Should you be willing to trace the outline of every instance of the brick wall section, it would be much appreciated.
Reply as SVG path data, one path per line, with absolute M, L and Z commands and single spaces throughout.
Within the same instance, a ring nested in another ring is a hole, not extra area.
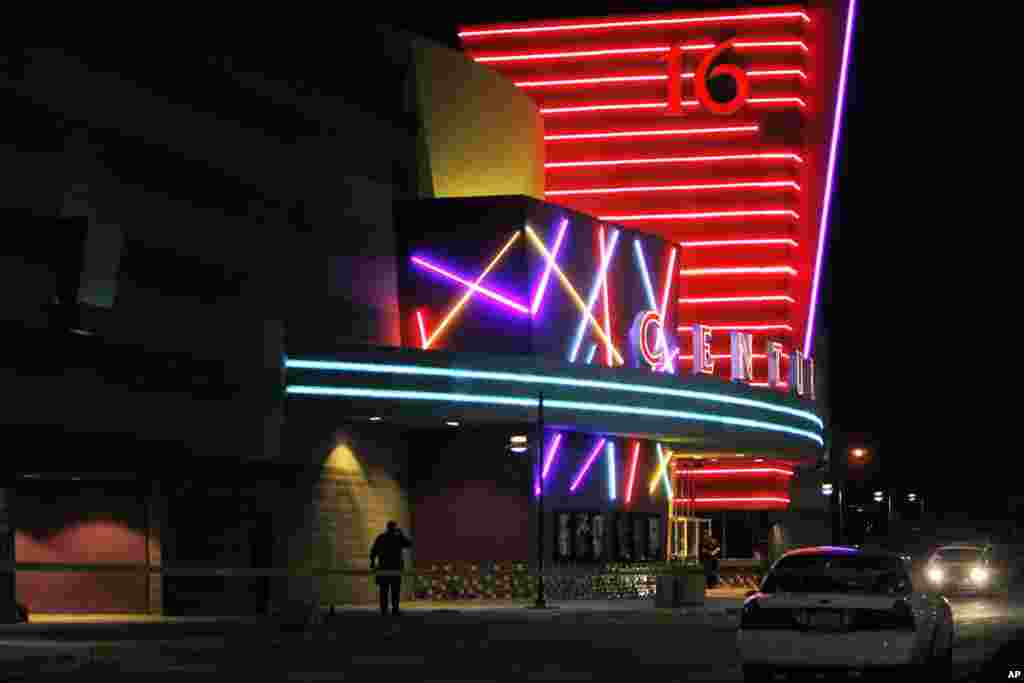
M 407 471 L 407 440 L 384 424 L 324 430 L 314 423 L 304 422 L 298 434 L 291 432 L 286 448 L 289 456 L 305 458 L 307 464 L 293 480 L 282 484 L 282 499 L 278 509 L 286 512 L 276 518 L 277 565 L 293 568 L 335 568 L 368 569 L 370 546 L 389 520 L 395 520 L 407 534 L 411 534 L 410 506 L 406 492 Z M 376 600 L 376 585 L 370 578 L 336 576 L 307 579 L 286 579 L 275 583 L 271 598 L 276 602 L 315 601 L 324 604 L 368 603 Z M 411 597 L 413 588 L 411 579 L 403 582 L 403 594 Z M 411 552 L 406 567 L 413 567 Z

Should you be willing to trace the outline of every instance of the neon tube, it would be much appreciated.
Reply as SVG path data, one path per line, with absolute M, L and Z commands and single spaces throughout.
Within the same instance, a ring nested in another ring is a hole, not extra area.
M 412 260 L 416 264 L 442 275 L 479 293 L 493 300 L 503 304 L 521 313 L 529 315 L 530 311 L 527 307 L 509 298 L 481 286 L 466 279 L 453 274 L 440 267 L 430 263 L 419 257 L 413 257 Z
M 686 502 L 701 503 L 740 503 L 747 502 L 752 503 L 763 502 L 767 503 L 769 502 L 790 504 L 790 498 L 780 497 L 707 497 L 703 498 L 699 497 L 697 498 L 677 498 L 674 500 L 675 504 L 681 504 Z
M 648 305 L 651 310 L 657 310 L 658 308 L 650 276 L 646 264 L 645 256 L 639 239 L 635 238 L 633 243 L 635 256 L 641 273 L 641 278 L 648 301 Z
M 659 460 L 659 464 L 651 480 L 648 493 L 653 494 L 659 478 L 663 481 L 667 497 L 671 497 L 672 493 L 671 483 L 668 475 L 667 466 L 672 458 L 664 454 L 660 443 L 656 443 L 656 452 Z
M 613 76 L 567 79 L 531 80 L 514 82 L 515 86 L 525 89 L 532 88 L 597 85 L 621 83 L 636 83 L 666 81 L 670 77 L 666 74 L 651 74 L 649 75 L 621 76 Z M 800 69 L 780 68 L 747 71 L 746 76 L 753 78 L 768 78 L 797 77 L 803 80 L 807 79 L 806 73 Z M 681 74 L 682 80 L 692 80 L 695 76 L 695 72 L 685 72 Z
M 823 437 L 806 430 L 755 420 L 684 411 L 676 411 L 626 405 L 556 400 L 545 400 L 545 407 L 573 411 L 628 415 L 635 415 L 673 419 L 698 421 L 785 433 L 803 437 L 823 445 Z M 290 394 L 296 394 L 394 400 L 419 400 L 494 405 L 507 405 L 533 408 L 539 404 L 538 399 L 505 396 L 402 390 L 396 390 L 300 385 L 289 385 L 285 391 Z
M 679 244 L 685 248 L 746 246 L 775 245 L 797 247 L 798 245 L 797 241 L 790 238 L 769 238 L 765 239 L 755 239 L 721 240 L 682 242 Z
M 767 295 L 763 296 L 714 297 L 692 298 L 680 298 L 677 302 L 685 304 L 735 303 L 776 302 L 780 302 L 795 303 L 795 299 L 786 295 Z
M 548 251 L 532 229 L 527 225 L 526 233 L 534 247 L 550 262 L 555 273 L 564 287 L 581 311 L 590 321 L 597 335 L 604 343 L 612 348 L 613 355 L 620 364 L 624 363 L 621 355 L 615 348 L 613 343 L 604 333 L 600 325 L 594 318 L 589 309 Z
M 800 191 L 800 185 L 794 181 L 773 181 L 717 183 L 701 184 L 644 186 L 628 187 L 615 187 L 546 191 L 544 195 L 548 197 L 561 196 L 600 195 L 629 193 L 683 191 L 689 192 L 704 191 L 728 190 L 765 189 L 775 189 L 782 188 Z
M 416 314 L 421 341 L 421 348 L 424 350 L 428 348 L 428 341 L 422 311 L 418 310 L 417 309 Z
M 425 348 L 429 348 L 448 325 L 454 317 L 466 304 L 471 299 L 475 292 L 470 289 L 457 303 L 437 327 L 429 338 Z M 500 261 L 507 252 L 520 236 L 520 232 L 516 231 L 492 260 L 477 279 L 474 284 L 479 285 L 489 273 Z
M 792 210 L 742 210 L 740 211 L 692 212 L 684 213 L 644 214 L 599 216 L 598 219 L 613 222 L 659 220 L 691 220 L 729 218 L 789 216 L 795 220 L 799 219 L 797 212 Z
M 711 268 L 685 269 L 680 270 L 680 275 L 687 276 L 700 276 L 737 275 L 746 274 L 757 275 L 784 274 L 793 276 L 797 275 L 797 271 L 793 268 L 789 266 L 772 266 L 770 267 L 733 267 Z
M 763 401 L 707 392 L 628 383 L 578 379 L 517 372 L 501 372 L 389 364 L 359 363 L 336 361 L 313 361 L 286 359 L 286 367 L 290 368 L 338 372 L 347 372 L 441 377 L 457 379 L 477 379 L 489 381 L 533 384 L 619 391 L 629 394 L 642 393 L 652 395 L 700 400 L 784 413 L 807 420 L 822 428 L 824 424 L 821 418 L 811 412 Z
M 616 501 L 616 469 L 615 446 L 613 442 L 608 441 L 606 447 L 608 458 L 608 475 L 609 501 Z
M 610 339 L 612 335 L 610 321 L 610 314 L 608 288 L 607 271 L 602 278 L 602 291 L 605 331 Z M 605 250 L 605 232 L 603 224 L 599 229 L 599 258 L 603 264 L 606 258 Z M 606 362 L 609 367 L 613 366 L 610 350 L 606 349 Z
M 635 440 L 631 461 L 630 469 L 625 496 L 625 502 L 627 506 L 631 503 L 633 490 L 638 462 L 640 442 Z
M 675 270 L 676 248 L 674 247 L 670 251 L 669 263 L 665 275 L 665 281 L 663 287 L 661 306 L 659 315 L 661 322 L 659 338 L 661 347 L 665 357 L 664 367 L 666 372 L 674 372 L 671 363 L 672 359 L 665 332 L 667 324 L 667 309 L 669 296 Z
M 592 344 L 589 352 L 586 358 L 586 364 L 591 364 L 596 353 L 597 349 L 597 344 Z
M 731 354 L 712 354 L 711 358 L 714 360 L 731 360 Z M 767 360 L 767 354 L 758 354 L 756 353 L 751 356 L 756 360 Z M 682 360 L 693 360 L 693 354 L 689 354 L 687 355 L 681 355 L 678 357 Z M 782 353 L 782 357 L 788 363 L 788 355 Z
M 632 28 L 650 26 L 674 26 L 696 24 L 710 24 L 731 22 L 788 19 L 800 19 L 805 24 L 810 23 L 810 17 L 802 11 L 786 11 L 782 12 L 762 12 L 746 14 L 731 14 L 712 16 L 645 19 L 569 24 L 541 25 L 484 29 L 475 29 L 459 32 L 458 37 L 463 38 L 486 36 L 507 35 L 600 29 Z
M 818 237 L 812 289 L 809 305 L 808 322 L 805 332 L 804 349 L 804 357 L 810 357 L 813 343 L 813 336 L 820 277 L 833 189 L 835 165 L 843 108 L 845 104 L 845 94 L 853 31 L 856 0 L 850 0 L 845 33 L 841 72 L 834 116 L 823 208 Z
M 788 324 L 748 324 L 741 323 L 737 324 L 729 324 L 709 326 L 704 326 L 713 331 L 767 331 L 782 330 L 792 332 L 793 330 L 792 326 Z M 677 327 L 677 331 L 685 331 L 693 326 L 681 325 Z
M 598 455 L 605 445 L 606 439 L 602 438 L 599 441 L 588 457 L 580 471 L 570 487 L 570 493 L 574 493 L 580 484 Z
M 614 254 L 620 234 L 619 230 L 614 230 L 606 257 L 602 261 L 596 278 L 593 284 L 585 306 L 585 316 L 581 318 L 569 356 L 569 361 L 575 363 L 586 327 L 587 317 L 593 318 L 591 313 L 601 290 L 601 285 Z M 611 347 L 610 338 L 602 332 L 602 336 L 607 339 L 606 346 Z
M 737 469 L 713 469 L 703 468 L 701 469 L 688 469 L 686 473 L 694 475 L 723 474 L 771 473 L 793 476 L 794 471 L 782 468 L 759 468 Z
M 575 59 L 591 57 L 617 56 L 639 54 L 662 54 L 670 52 L 670 45 L 658 45 L 632 48 L 618 48 L 540 53 L 526 53 L 480 56 L 471 57 L 475 61 L 481 63 L 491 63 L 531 61 L 554 59 Z M 738 41 L 732 45 L 738 49 L 798 48 L 805 53 L 809 53 L 809 48 L 803 41 L 793 40 L 776 40 L 772 41 Z M 679 46 L 683 52 L 705 51 L 711 50 L 718 46 L 714 43 L 693 43 Z
M 578 105 L 559 107 L 547 107 L 538 109 L 542 115 L 552 115 L 572 113 L 580 113 L 606 111 L 634 111 L 660 109 L 668 109 L 668 104 L 663 101 L 652 101 L 650 102 L 640 102 L 590 105 Z M 747 98 L 746 103 L 754 105 L 761 104 L 791 104 L 802 108 L 806 107 L 806 102 L 800 97 L 772 97 L 770 98 Z M 681 101 L 681 106 L 691 108 L 698 108 L 702 105 L 697 99 Z
M 762 388 L 769 388 L 770 386 L 768 382 L 751 382 L 749 385 L 753 387 Z M 788 382 L 779 382 L 777 386 L 780 388 L 784 389 L 788 388 Z
M 557 433 L 549 449 L 543 465 L 541 476 L 541 481 L 546 481 L 549 470 L 552 465 L 562 440 L 562 433 Z M 541 483 L 535 481 L 535 496 L 539 496 L 541 492 Z
M 542 278 L 534 297 L 531 308 L 531 316 L 536 316 L 545 293 L 551 273 L 552 265 L 552 261 L 549 261 L 545 268 Z M 552 254 L 553 260 L 557 260 L 558 255 L 568 224 L 568 219 L 563 219 L 561 226 L 554 245 Z
M 677 129 L 625 131 L 611 131 L 591 133 L 585 133 L 546 135 L 543 140 L 548 141 L 627 138 L 639 137 L 707 135 L 726 133 L 757 133 L 760 129 L 759 125 L 747 125 Z
M 689 163 L 708 163 L 734 161 L 790 161 L 802 164 L 803 160 L 800 155 L 793 153 L 750 153 L 746 154 L 706 155 L 675 157 L 633 158 L 611 160 L 552 162 L 545 163 L 545 168 L 551 169 L 564 168 L 593 167 L 630 165 Z

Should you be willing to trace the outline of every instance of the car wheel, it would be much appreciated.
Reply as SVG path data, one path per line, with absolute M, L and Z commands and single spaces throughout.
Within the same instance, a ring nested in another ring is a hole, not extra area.
M 769 668 L 764 666 L 749 664 L 744 664 L 742 668 L 743 672 L 743 680 L 747 683 L 759 683 L 773 680 L 773 671 Z

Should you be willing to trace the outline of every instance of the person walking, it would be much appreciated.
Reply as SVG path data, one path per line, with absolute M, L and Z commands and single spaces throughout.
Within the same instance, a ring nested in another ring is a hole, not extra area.
M 398 527 L 396 522 L 389 521 L 386 528 L 386 532 L 377 537 L 371 549 L 370 556 L 370 565 L 371 571 L 377 569 L 392 572 L 400 572 L 404 567 L 403 550 L 412 546 L 411 542 Z M 389 592 L 392 614 L 398 616 L 400 612 L 401 575 L 397 573 L 393 575 L 377 575 L 376 580 L 379 590 L 379 596 L 381 612 L 385 617 L 388 613 Z

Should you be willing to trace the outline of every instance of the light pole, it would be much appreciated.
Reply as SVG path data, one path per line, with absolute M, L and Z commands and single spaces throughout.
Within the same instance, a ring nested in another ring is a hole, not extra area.
M 544 496 L 543 463 L 544 410 L 543 393 L 539 393 L 538 407 L 536 475 L 539 489 L 538 502 L 538 538 L 537 547 L 538 557 L 537 568 L 538 572 L 537 587 L 537 595 L 534 607 L 540 609 L 547 607 L 545 598 L 544 587 Z

